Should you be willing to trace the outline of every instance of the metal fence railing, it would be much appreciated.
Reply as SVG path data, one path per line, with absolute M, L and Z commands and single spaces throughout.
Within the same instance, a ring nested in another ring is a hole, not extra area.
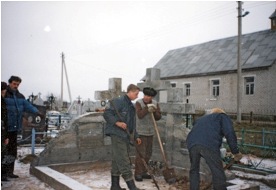
M 276 150 L 276 129 L 275 131 L 271 131 L 265 130 L 263 127 L 262 131 L 252 130 L 247 130 L 243 128 L 240 133 L 241 133 L 241 140 L 240 145 L 243 146 L 248 146 L 265 149 L 269 149 Z M 262 138 L 257 138 L 260 137 Z M 251 134 L 253 135 L 250 135 Z
M 241 115 L 241 119 L 243 122 L 254 123 L 261 123 L 274 124 L 276 127 L 276 110 L 274 109 L 258 109 L 254 111 L 243 111 Z M 237 110 L 225 108 L 223 108 L 226 113 L 234 120 L 237 118 L 236 111 L 237 113 Z M 211 109 L 211 108 L 202 107 L 200 106 L 196 106 L 196 112 L 200 113 L 204 112 L 203 113 Z
M 248 153 L 255 149 L 258 149 L 254 151 L 259 153 L 258 154 L 262 156 L 267 156 L 271 157 L 276 158 L 276 130 L 267 130 L 264 128 L 261 130 L 250 130 L 242 128 L 240 131 L 236 131 L 237 136 L 239 140 L 238 144 L 240 148 L 244 153 Z

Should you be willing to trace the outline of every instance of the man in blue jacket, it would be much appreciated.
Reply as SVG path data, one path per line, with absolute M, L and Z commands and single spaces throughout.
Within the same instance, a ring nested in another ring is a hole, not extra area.
M 9 139 L 9 143 L 7 146 L 7 150 L 8 154 L 14 156 L 16 159 L 17 155 L 17 135 L 22 129 L 22 120 L 23 112 L 26 112 L 35 113 L 42 117 L 43 117 L 43 115 L 39 113 L 38 109 L 25 99 L 24 95 L 21 94 L 18 90 L 18 88 L 22 80 L 17 76 L 11 76 L 9 80 L 8 81 L 9 83 L 5 97 L 6 107 L 7 105 L 8 121 L 8 131 L 7 136 Z M 7 172 L 7 176 L 11 178 L 18 178 L 19 176 L 14 174 L 14 162 L 13 162 L 7 166 L 8 170 Z
M 226 179 L 220 154 L 220 150 L 222 143 L 223 137 L 225 137 L 232 153 L 234 156 L 235 161 L 239 161 L 242 157 L 242 155 L 239 151 L 237 144 L 237 138 L 230 117 L 226 115 L 222 109 L 218 108 L 211 109 L 211 114 L 205 115 L 199 118 L 194 122 L 193 127 L 187 137 L 187 142 L 189 153 L 191 166 L 190 169 L 190 190 L 199 190 L 200 178 L 199 172 L 200 170 L 200 158 L 203 157 L 210 169 L 212 174 L 212 181 L 214 190 L 226 190 Z
M 136 131 L 136 123 L 135 116 L 136 112 L 132 100 L 135 100 L 138 96 L 139 92 L 139 88 L 134 84 L 130 84 L 127 89 L 127 94 L 109 101 L 109 104 L 104 112 L 103 116 L 107 123 L 106 125 L 105 134 L 111 137 L 112 149 L 112 158 L 111 179 L 112 181 L 111 190 L 123 190 L 119 184 L 119 179 L 121 175 L 126 182 L 129 189 L 132 190 L 139 190 L 136 186 L 133 179 L 133 175 L 131 169 L 131 164 L 129 154 L 130 147 L 130 143 L 132 143 L 132 136 L 136 140 L 137 144 L 141 144 L 141 140 L 138 135 Z

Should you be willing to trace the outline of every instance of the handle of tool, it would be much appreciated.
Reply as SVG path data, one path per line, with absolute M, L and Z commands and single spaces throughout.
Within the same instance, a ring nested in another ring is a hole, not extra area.
M 155 119 L 153 114 L 151 111 L 151 115 L 154 125 L 155 131 L 157 135 L 158 140 L 160 147 L 163 158 L 163 159 L 165 163 L 166 168 L 168 168 L 168 167 L 165 154 L 164 151 L 162 143 L 159 132 Z
M 158 190 L 160 190 L 159 186 L 158 185 L 157 181 L 156 181 L 152 171 L 147 164 L 141 153 L 137 147 L 136 143 L 135 146 L 136 150 L 140 157 L 144 165 L 144 166 L 149 173 L 151 177 L 152 178 L 155 185 Z
M 235 160 L 233 158 L 226 166 L 225 165 L 223 169 L 225 170 L 231 167 L 235 162 Z

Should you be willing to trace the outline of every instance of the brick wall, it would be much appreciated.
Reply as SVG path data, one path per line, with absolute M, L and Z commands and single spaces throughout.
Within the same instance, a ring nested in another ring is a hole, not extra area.
M 185 96 L 185 90 L 183 100 L 185 103 L 187 98 L 191 104 L 195 104 L 196 109 L 201 109 L 205 110 L 214 107 L 220 107 L 224 109 L 228 112 L 232 112 L 235 113 L 237 109 L 237 73 L 231 73 L 227 74 L 221 74 L 209 76 L 205 76 L 195 77 L 180 79 L 174 79 L 170 81 L 176 84 L 176 88 L 184 88 L 184 83 L 191 83 L 191 96 Z M 242 73 L 242 113 L 248 113 L 252 111 L 255 114 L 276 115 L 276 72 L 276 64 L 273 64 L 270 68 L 263 69 L 252 71 L 247 71 Z M 254 95 L 245 95 L 244 78 L 244 77 L 248 76 L 255 76 L 255 90 Z M 211 94 L 211 88 L 210 84 L 213 79 L 220 79 L 220 93 L 218 97 L 213 97 Z M 160 101 L 162 102 L 166 102 L 166 92 L 161 92 Z

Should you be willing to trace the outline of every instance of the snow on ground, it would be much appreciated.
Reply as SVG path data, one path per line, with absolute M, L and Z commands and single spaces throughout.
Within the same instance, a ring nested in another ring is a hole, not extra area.
M 267 159 L 259 158 L 253 155 L 244 155 L 240 162 L 246 165 L 251 165 L 256 168 L 259 169 L 263 169 L 276 170 L 276 160 L 271 159 Z
M 64 173 L 68 176 L 69 176 L 79 182 L 93 189 L 98 190 L 109 190 L 111 185 L 110 168 L 105 167 L 100 170 L 97 169 L 96 171 L 94 170 L 73 172 L 69 173 Z M 137 182 L 135 181 L 136 186 L 141 189 L 150 190 L 155 190 L 156 188 L 152 180 L 148 179 L 147 180 L 143 180 L 143 182 Z M 163 177 L 155 177 L 156 182 L 157 181 L 158 185 L 160 188 L 160 190 L 166 190 L 170 189 L 170 185 L 168 185 L 165 181 Z M 127 186 L 122 177 L 120 179 L 120 186 L 127 189 Z
M 9 178 L 7 178 L 11 181 L 6 182 L 2 182 L 2 186 L 1 189 L 4 190 L 55 190 L 52 188 L 47 184 L 42 182 L 34 176 L 29 174 L 30 164 L 31 163 L 25 164 L 19 161 L 20 159 L 29 154 L 31 154 L 31 147 L 18 147 L 18 158 L 16 159 L 15 166 L 15 171 L 14 173 L 20 177 L 15 179 Z M 45 147 L 35 148 L 35 154 L 38 155 L 44 148 Z
M 25 164 L 19 161 L 27 155 L 31 153 L 31 147 L 18 147 L 18 157 L 15 164 L 15 174 L 19 175 L 20 178 L 14 179 L 9 179 L 10 181 L 6 182 L 2 182 L 2 190 L 55 190 L 47 184 L 41 181 L 29 173 L 30 163 Z M 110 177 L 110 170 L 103 168 L 96 171 L 81 171 L 65 174 L 72 178 L 96 190 L 106 190 L 110 189 L 111 180 Z M 230 181 L 235 184 L 245 184 L 247 183 L 260 185 L 260 190 L 271 190 L 276 188 L 270 188 L 265 184 L 261 182 L 260 178 L 265 179 L 276 179 L 276 174 L 266 176 L 246 173 L 238 171 L 230 171 L 235 173 L 236 176 L 241 176 L 242 178 L 236 178 Z M 250 155 L 246 155 L 242 158 L 241 162 L 245 164 L 252 162 L 256 166 L 259 168 L 268 168 L 272 170 L 276 170 L 276 160 L 268 159 L 261 159 L 257 157 Z M 137 186 L 143 189 L 150 189 L 148 190 L 156 189 L 153 184 L 152 180 L 144 180 L 143 183 L 136 182 Z M 162 177 L 155 177 L 158 183 L 161 190 L 170 190 L 169 186 L 165 183 Z M 36 147 L 35 152 L 37 156 L 45 148 L 41 147 Z M 121 177 L 120 183 L 123 188 L 127 187 L 125 183 Z M 246 176 L 253 180 L 244 179 L 243 177 Z

